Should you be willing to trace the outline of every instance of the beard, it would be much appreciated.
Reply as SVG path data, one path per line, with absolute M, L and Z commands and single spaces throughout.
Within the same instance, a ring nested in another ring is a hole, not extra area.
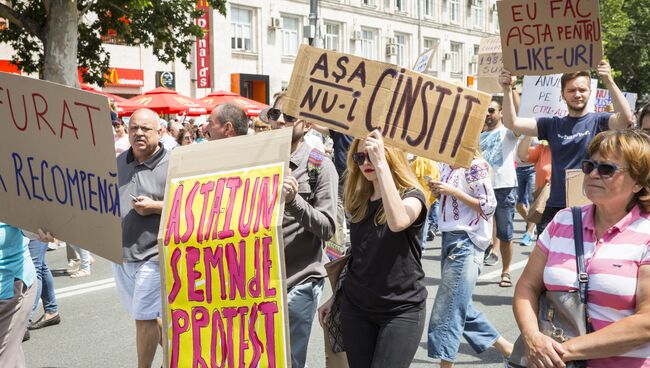
M 570 112 L 579 113 L 584 113 L 587 108 L 587 102 L 581 103 L 568 103 L 567 101 L 567 107 Z

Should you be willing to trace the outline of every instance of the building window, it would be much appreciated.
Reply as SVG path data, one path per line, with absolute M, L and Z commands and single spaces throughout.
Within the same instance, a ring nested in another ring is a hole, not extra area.
M 435 18 L 437 15 L 438 0 L 424 0 L 424 14 L 429 17 Z
M 252 35 L 253 37 L 252 24 L 252 11 L 250 10 L 233 7 L 231 9 L 231 47 L 233 50 L 248 51 L 254 51 L 253 46 L 253 42 Z
M 336 51 L 339 51 L 340 47 L 340 28 L 341 28 L 339 24 L 325 22 L 325 38 L 324 43 L 325 49 Z
M 449 19 L 451 23 L 459 23 L 460 15 L 460 0 L 450 0 L 448 1 L 449 7 Z
M 433 50 L 430 61 L 429 67 L 427 71 L 430 72 L 438 72 L 438 49 L 440 43 L 438 39 L 432 39 L 424 38 L 424 51 L 431 49 Z
M 478 28 L 483 29 L 483 24 L 484 4 L 483 0 L 471 0 L 471 11 L 472 25 L 474 28 Z
M 377 60 L 377 49 L 376 36 L 376 32 L 371 30 L 362 30 L 361 47 L 361 56 L 367 59 L 373 60 Z
M 375 0 L 362 0 L 362 5 L 369 6 L 374 6 L 375 4 Z
M 395 8 L 396 11 L 405 12 L 406 12 L 406 1 L 408 0 L 394 0 L 394 4 Z
M 469 65 L 469 69 L 468 74 L 476 76 L 478 73 L 478 61 L 479 45 L 474 45 L 472 58 L 470 63 Z
M 463 66 L 462 56 L 463 44 L 461 43 L 451 42 L 450 47 L 450 52 L 451 56 L 450 63 L 450 73 L 462 74 L 463 69 L 462 64 Z
M 290 17 L 286 17 L 282 16 L 282 56 L 296 56 L 298 48 L 299 42 L 299 38 L 298 31 L 300 22 L 298 18 Z
M 407 56 L 407 49 L 408 51 L 407 38 L 409 36 L 402 34 L 395 34 L 396 54 L 396 65 L 407 66 L 407 61 L 408 63 Z
M 499 33 L 500 31 L 499 24 L 498 13 L 497 11 L 493 11 L 492 14 L 492 22 L 494 26 L 493 27 L 495 33 Z

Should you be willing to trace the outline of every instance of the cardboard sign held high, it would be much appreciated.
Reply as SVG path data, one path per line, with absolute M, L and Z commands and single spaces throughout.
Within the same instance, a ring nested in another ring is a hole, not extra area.
M 478 55 L 478 90 L 489 93 L 497 93 L 502 92 L 502 89 L 498 82 L 498 78 L 502 71 L 503 67 L 501 47 L 501 41 L 499 36 L 498 36 L 481 39 Z
M 367 60 L 356 56 L 334 52 L 302 45 L 298 54 L 283 107 L 288 114 L 316 123 L 355 137 L 363 138 L 374 129 L 379 129 L 387 143 L 417 155 L 455 165 L 468 167 L 471 163 L 490 100 L 490 95 L 446 82 L 390 64 Z
M 601 35 L 601 27 L 598 0 L 502 0 L 497 2 L 504 67 L 515 75 L 543 75 L 585 70 L 596 67 L 602 59 L 603 53 Z

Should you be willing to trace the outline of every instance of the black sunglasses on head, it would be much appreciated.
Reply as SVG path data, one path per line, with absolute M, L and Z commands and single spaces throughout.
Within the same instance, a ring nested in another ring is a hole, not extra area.
M 581 167 L 582 171 L 585 175 L 589 175 L 596 168 L 598 176 L 605 178 L 609 178 L 613 176 L 617 171 L 624 171 L 628 168 L 619 168 L 617 165 L 608 163 L 597 163 L 593 161 L 589 160 L 583 160 Z
M 361 166 L 367 161 L 372 164 L 372 162 L 366 152 L 357 152 L 352 155 L 352 159 L 357 165 Z
M 267 115 L 271 120 L 276 121 L 280 118 L 281 114 L 285 122 L 289 123 L 293 123 L 299 120 L 295 117 L 288 115 L 285 113 L 283 113 L 280 109 L 272 108 L 268 110 Z

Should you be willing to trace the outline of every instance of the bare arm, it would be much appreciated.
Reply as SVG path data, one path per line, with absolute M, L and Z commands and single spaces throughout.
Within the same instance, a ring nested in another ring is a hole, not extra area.
M 510 72 L 504 69 L 499 79 L 504 95 L 502 109 L 502 121 L 504 125 L 518 135 L 522 134 L 535 137 L 538 136 L 536 119 L 531 118 L 521 118 L 517 117 L 517 112 L 519 96 L 513 97 L 515 93 L 512 88 L 514 82 Z
M 555 367 L 566 367 L 561 358 L 565 353 L 564 348 L 557 342 L 540 332 L 538 326 L 537 314 L 539 297 L 544 290 L 543 277 L 543 273 L 547 258 L 545 254 L 537 247 L 535 247 L 521 276 L 516 286 L 513 301 L 513 311 L 518 325 L 525 342 L 528 348 L 528 356 L 529 362 L 545 362 L 547 365 L 536 365 L 540 367 L 552 366 Z
M 597 69 L 598 74 L 601 79 L 607 88 L 610 94 L 615 113 L 609 118 L 608 125 L 610 129 L 623 129 L 632 126 L 634 122 L 633 114 L 628 102 L 622 92 L 615 83 L 611 74 L 611 68 L 607 61 L 602 60 Z
M 386 160 L 384 152 L 383 138 L 377 129 L 372 132 L 365 138 L 365 146 L 376 171 L 379 187 L 388 227 L 393 232 L 399 232 L 405 230 L 415 222 L 423 209 L 422 203 L 416 198 L 411 197 L 402 199 L 393 180 L 390 169 Z
M 562 357 L 564 361 L 593 359 L 618 356 L 647 344 L 650 342 L 650 265 L 640 266 L 636 295 L 637 306 L 634 314 L 618 321 L 598 331 L 569 340 L 563 344 L 568 352 Z
M 528 153 L 530 146 L 533 137 L 528 136 L 524 136 L 519 144 L 518 143 L 517 150 L 517 157 L 523 162 L 528 162 L 529 156 L 529 151 Z

